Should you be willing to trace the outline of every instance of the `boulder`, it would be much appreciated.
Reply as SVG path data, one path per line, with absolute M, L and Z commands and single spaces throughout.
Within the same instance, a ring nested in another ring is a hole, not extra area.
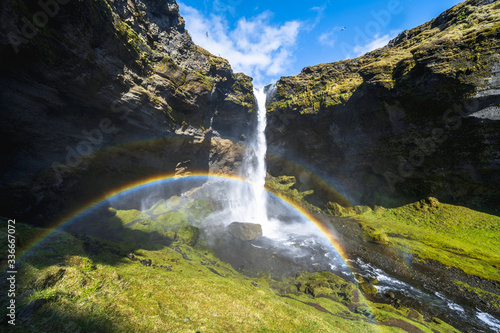
M 241 240 L 254 240 L 262 237 L 262 228 L 260 224 L 250 223 L 234 222 L 227 226 L 227 231 L 233 236 Z
M 143 259 L 145 260 L 140 260 L 140 261 L 142 265 L 147 267 L 152 266 L 152 260 L 150 259 Z

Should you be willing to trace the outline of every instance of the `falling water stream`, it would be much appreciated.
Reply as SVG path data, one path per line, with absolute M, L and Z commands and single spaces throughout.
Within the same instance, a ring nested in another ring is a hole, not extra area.
M 257 115 L 256 120 L 257 124 L 255 133 L 247 150 L 246 159 L 244 167 L 245 177 L 251 184 L 251 194 L 247 211 L 251 220 L 257 223 L 264 224 L 269 220 L 267 216 L 266 193 L 265 188 L 266 166 L 265 159 L 267 148 L 265 133 L 266 125 L 266 101 L 267 95 L 264 87 L 259 89 L 254 89 L 254 93 L 257 103 Z

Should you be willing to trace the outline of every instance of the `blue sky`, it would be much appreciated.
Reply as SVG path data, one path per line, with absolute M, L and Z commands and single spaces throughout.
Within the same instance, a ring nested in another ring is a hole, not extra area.
M 235 72 L 242 72 L 254 78 L 254 85 L 260 86 L 277 81 L 282 76 L 297 75 L 304 67 L 322 63 L 354 58 L 367 52 L 383 46 L 403 30 L 412 28 L 431 20 L 445 10 L 461 2 L 457 0 L 372 0 L 277 1 L 209 0 L 178 0 L 181 15 L 186 20 L 186 27 L 195 43 L 203 47 L 212 53 L 228 59 Z

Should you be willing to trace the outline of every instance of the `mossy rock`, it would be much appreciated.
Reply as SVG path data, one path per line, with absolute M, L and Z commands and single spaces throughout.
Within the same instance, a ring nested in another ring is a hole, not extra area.
M 369 213 L 373 211 L 372 210 L 369 206 L 364 206 L 358 205 L 354 207 L 354 211 L 358 214 L 360 215 L 365 213 Z
M 351 216 L 356 214 L 356 210 L 352 207 L 344 207 L 339 204 L 335 202 L 328 202 L 326 205 L 326 210 L 330 215 L 339 216 Z
M 420 321 L 423 320 L 423 316 L 417 311 L 413 309 L 411 309 L 408 314 L 407 317 L 411 319 L 418 320 Z
M 157 217 L 155 221 L 159 224 L 169 229 L 173 230 L 177 230 L 182 227 L 186 226 L 188 224 L 188 220 L 186 214 L 182 212 L 168 212 Z
M 376 205 L 375 204 L 373 212 L 374 211 L 377 215 L 383 214 L 386 210 L 387 209 L 381 206 Z
M 367 317 L 373 317 L 373 313 L 369 307 L 367 306 L 358 306 L 355 311 L 355 312 L 363 315 Z
M 172 209 L 174 208 L 181 203 L 181 198 L 178 196 L 173 196 L 166 200 L 166 203 L 167 207 L 171 207 Z
M 177 233 L 177 241 L 178 241 L 190 246 L 194 246 L 199 237 L 200 233 L 200 229 L 196 227 L 192 226 L 186 226 L 180 228 Z
M 155 205 L 153 205 L 149 211 L 154 215 L 160 215 L 168 212 L 169 210 L 169 206 L 168 208 L 166 202 L 164 199 L 160 199 Z
M 363 283 L 359 283 L 359 286 L 365 295 L 375 295 L 377 294 L 377 290 L 373 285 L 372 283 L 362 282 Z
M 116 214 L 113 218 L 118 218 L 121 222 L 123 226 L 131 223 L 138 220 L 143 220 L 149 218 L 149 216 L 145 214 L 138 210 L 133 209 L 131 210 L 118 210 L 117 209 Z
M 117 210 L 116 209 L 112 207 L 108 207 L 106 210 L 106 214 L 107 213 L 109 217 L 113 217 L 116 216 L 117 212 Z
M 291 284 L 295 286 L 298 292 L 310 295 L 314 297 L 323 297 L 338 301 L 351 302 L 353 297 L 352 292 L 356 287 L 351 283 L 332 273 L 327 271 L 313 273 L 305 272 L 299 273 L 291 283 Z
M 440 204 L 438 200 L 439 199 L 437 199 L 433 197 L 428 197 L 428 198 L 420 200 L 420 201 L 415 203 L 414 206 L 417 210 L 426 212 L 427 211 L 434 211 L 438 209 Z
M 171 243 L 175 241 L 177 234 L 175 231 L 167 231 L 164 233 L 164 237 Z
M 198 224 L 202 222 L 204 218 L 211 214 L 215 210 L 214 207 L 216 208 L 214 201 L 209 198 L 205 198 L 207 199 L 202 199 L 196 200 L 189 204 L 186 208 L 181 210 L 183 212 L 189 217 L 190 223 Z
M 376 231 L 372 232 L 367 235 L 370 237 L 370 242 L 372 242 L 376 244 L 384 245 L 388 245 L 389 244 L 389 240 L 388 236 L 384 233 Z

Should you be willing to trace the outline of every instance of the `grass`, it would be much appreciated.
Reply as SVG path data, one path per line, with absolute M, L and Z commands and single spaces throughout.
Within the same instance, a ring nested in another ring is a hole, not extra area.
M 458 332 L 448 325 L 429 321 L 408 319 L 408 310 L 367 302 L 353 283 L 327 272 L 303 273 L 277 281 L 264 274 L 257 278 L 249 278 L 218 259 L 212 251 L 199 242 L 194 245 L 178 238 L 168 246 L 157 243 L 154 250 L 147 250 L 128 239 L 118 242 L 60 232 L 32 252 L 22 264 L 17 277 L 18 309 L 29 309 L 28 305 L 38 304 L 32 312 L 18 313 L 17 332 L 39 331 L 146 332 L 164 331 L 175 332 L 404 332 L 395 326 L 380 326 L 378 322 L 389 323 L 393 320 L 401 320 L 428 332 Z M 128 222 L 138 217 L 151 222 L 151 216 L 144 213 L 159 210 L 182 209 L 175 199 L 172 207 L 162 200 L 147 211 L 116 211 L 116 215 Z M 42 230 L 19 224 L 18 229 L 23 231 L 25 245 Z M 151 259 L 154 267 L 147 267 L 124 256 L 131 246 L 136 259 Z M 201 202 L 187 200 L 184 204 L 197 212 L 206 205 Z M 6 303 L 5 295 L 0 295 L 1 304 Z M 177 234 L 182 234 L 185 230 L 181 228 Z M 132 229 L 128 232 L 144 232 Z M 6 282 L 2 280 L 0 284 L 2 288 Z
M 388 236 L 390 246 L 403 251 L 413 253 L 424 259 L 433 259 L 446 265 L 462 269 L 465 273 L 500 282 L 500 254 L 498 250 L 500 246 L 500 217 L 476 211 L 463 207 L 440 203 L 435 207 L 422 201 L 397 208 L 367 212 L 357 217 L 366 225 Z

